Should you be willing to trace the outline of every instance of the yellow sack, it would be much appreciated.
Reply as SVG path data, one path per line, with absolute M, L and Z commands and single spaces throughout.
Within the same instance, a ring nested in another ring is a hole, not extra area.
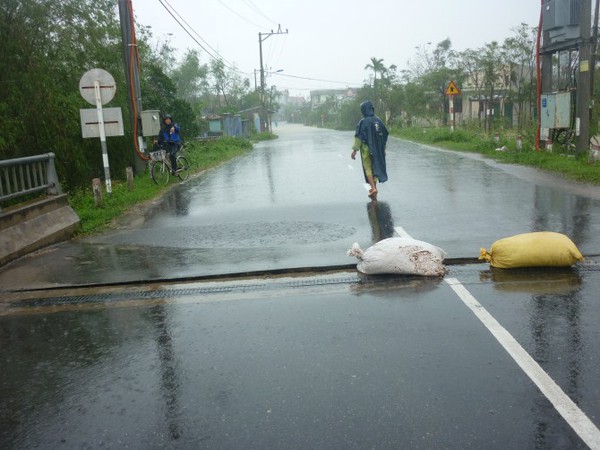
M 493 243 L 489 253 L 482 247 L 479 259 L 488 261 L 492 267 L 501 268 L 542 267 L 568 267 L 584 259 L 580 252 L 573 242 L 565 235 L 553 232 L 533 232 L 500 239 Z

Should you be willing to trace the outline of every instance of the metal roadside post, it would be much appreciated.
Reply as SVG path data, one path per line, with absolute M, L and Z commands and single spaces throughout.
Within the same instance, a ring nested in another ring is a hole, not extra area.
M 450 121 L 451 125 L 450 127 L 452 132 L 454 131 L 455 125 L 454 101 L 454 96 L 462 94 L 460 90 L 457 86 L 454 81 L 451 80 L 447 87 L 445 91 L 445 95 L 449 97 L 449 107 Z
M 107 148 L 106 141 L 106 134 L 104 124 L 104 118 L 102 108 L 102 101 L 100 91 L 100 84 L 99 80 L 94 80 L 94 90 L 96 103 L 96 107 L 101 146 L 106 187 L 107 193 L 112 194 L 112 188 Z
M 451 126 L 450 127 L 450 128 L 453 133 L 455 126 L 454 107 L 454 95 L 450 93 L 449 98 L 449 110 Z

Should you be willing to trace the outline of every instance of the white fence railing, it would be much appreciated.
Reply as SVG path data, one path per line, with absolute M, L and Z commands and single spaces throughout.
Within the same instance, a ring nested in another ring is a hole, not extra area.
M 47 153 L 41 155 L 5 160 L 0 160 L 0 212 L 2 202 L 35 193 L 44 192 L 49 195 L 57 195 L 62 193 L 56 172 L 54 163 L 55 153 Z

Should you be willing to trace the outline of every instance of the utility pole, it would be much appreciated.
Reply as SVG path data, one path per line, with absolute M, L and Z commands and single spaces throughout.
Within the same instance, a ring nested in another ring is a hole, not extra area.
M 538 90 L 539 94 L 548 94 L 553 92 L 553 54 L 550 52 L 544 52 L 541 56 L 539 55 L 541 67 L 541 77 L 538 81 Z M 549 131 L 543 136 L 540 134 L 541 130 L 540 126 L 541 122 L 541 110 L 540 95 L 538 98 L 537 110 L 538 126 L 538 139 L 536 142 L 536 150 L 540 150 L 539 140 L 543 141 L 548 141 L 552 137 L 548 135 Z M 549 31 L 543 31 L 543 42 L 550 42 Z
M 259 37 L 259 44 L 260 66 L 260 83 L 261 87 L 260 91 L 261 111 L 261 117 L 260 119 L 261 127 L 260 131 L 264 131 L 268 130 L 268 124 L 266 107 L 265 100 L 265 76 L 263 62 L 263 58 L 262 43 L 268 38 L 273 35 L 285 34 L 289 33 L 287 29 L 283 32 L 280 24 L 277 31 L 275 33 L 272 29 L 270 33 L 258 33 Z
M 592 47 L 596 41 L 596 35 L 592 40 L 591 29 L 592 5 L 591 0 L 578 0 L 579 8 L 573 8 L 569 0 L 542 0 L 542 16 L 541 27 L 543 31 L 543 47 L 540 51 L 542 58 L 540 94 L 547 93 L 546 99 L 554 100 L 555 89 L 553 63 L 553 54 L 562 51 L 578 51 L 579 65 L 576 74 L 574 100 L 575 107 L 573 111 L 569 108 L 569 130 L 574 131 L 576 154 L 588 153 L 590 140 L 590 116 L 592 96 L 591 90 L 594 77 L 595 63 Z M 543 122 L 542 113 L 547 106 L 546 127 L 542 130 L 548 130 L 549 135 L 540 139 L 549 142 L 555 132 L 566 128 L 559 119 L 563 119 L 567 113 L 565 105 L 561 106 L 560 110 L 552 110 L 553 106 L 546 103 L 540 103 L 538 109 L 539 127 L 538 132 L 542 131 L 541 124 Z M 567 92 L 563 90 L 556 95 Z M 568 85 L 571 86 L 571 78 Z
M 141 118 L 142 104 L 139 71 L 139 62 L 137 50 L 137 44 L 133 22 L 133 13 L 131 0 L 119 0 L 118 3 L 122 36 L 125 71 L 125 76 L 130 104 L 130 119 L 135 140 L 134 157 L 136 172 L 140 173 L 145 170 L 145 165 L 143 151 L 144 142 L 142 137 Z
M 589 124 L 590 126 L 591 76 L 591 72 L 595 69 L 591 65 L 591 0 L 584 0 L 581 2 L 580 19 L 579 63 L 579 69 L 576 96 L 576 119 L 575 117 L 576 150 L 578 154 L 585 153 L 589 150 L 590 135 Z

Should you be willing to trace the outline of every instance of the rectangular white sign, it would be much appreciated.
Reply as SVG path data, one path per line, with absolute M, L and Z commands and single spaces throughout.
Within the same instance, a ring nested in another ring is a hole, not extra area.
M 122 113 L 120 106 L 113 108 L 102 108 L 105 133 L 106 136 L 124 136 L 124 131 Z M 82 132 L 82 138 L 100 138 L 100 131 L 98 121 L 98 111 L 95 109 L 80 109 L 80 113 Z

